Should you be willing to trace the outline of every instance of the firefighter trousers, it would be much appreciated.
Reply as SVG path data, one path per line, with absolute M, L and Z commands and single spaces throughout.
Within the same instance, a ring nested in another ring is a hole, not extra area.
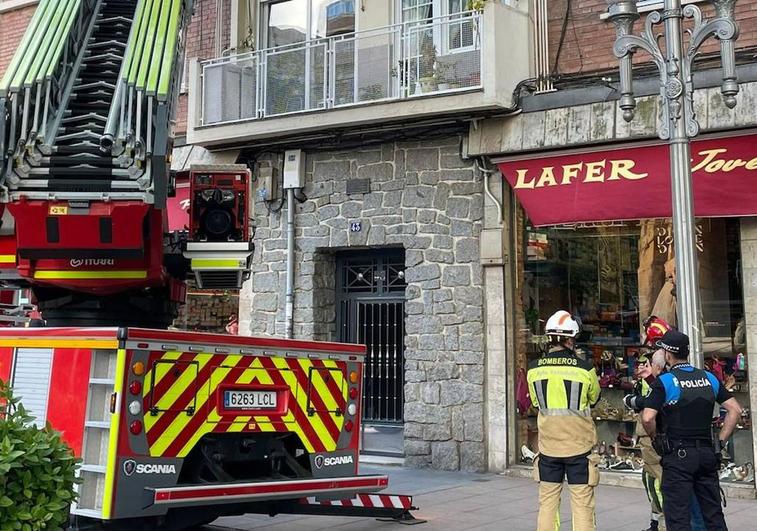
M 541 455 L 537 459 L 535 466 L 535 478 L 540 482 L 539 495 L 539 512 L 537 526 L 538 531 L 552 531 L 560 529 L 560 521 L 559 510 L 563 481 L 567 477 L 571 501 L 573 531 L 592 531 L 596 530 L 595 521 L 595 507 L 594 486 L 598 485 L 599 473 L 597 467 L 597 460 L 594 455 L 585 454 L 577 456 L 564 458 L 557 458 Z
M 697 497 L 707 531 L 728 531 L 722 510 L 717 460 L 713 448 L 708 446 L 679 447 L 663 457 L 662 464 L 663 468 L 662 487 L 665 517 L 668 531 L 691 531 L 691 504 L 692 494 Z

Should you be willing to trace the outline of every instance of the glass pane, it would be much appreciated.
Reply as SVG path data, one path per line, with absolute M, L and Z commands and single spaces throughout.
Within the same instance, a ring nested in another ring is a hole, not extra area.
M 433 0 L 403 0 L 402 9 L 402 22 L 423 22 L 430 21 L 433 15 Z
M 355 0 L 312 0 L 312 19 L 311 38 L 322 38 L 347 33 L 351 33 L 355 31 Z
M 642 345 L 644 320 L 654 315 L 677 327 L 675 254 L 671 219 L 663 219 L 588 225 L 580 227 L 532 228 L 521 210 L 517 246 L 519 253 L 517 274 L 521 288 L 515 312 L 517 351 L 515 366 L 517 378 L 523 379 L 529 362 L 539 358 L 547 350 L 544 323 L 557 309 L 564 309 L 581 318 L 583 330 L 591 332 L 592 337 L 577 346 L 577 354 L 592 362 L 599 375 L 602 397 L 592 413 L 597 428 L 598 444 L 593 450 L 600 454 L 602 468 L 625 473 L 641 473 L 643 440 L 633 437 L 643 435 L 634 413 L 623 406 L 622 397 L 637 387 L 636 360 L 640 352 L 652 352 Z M 702 305 L 700 328 L 703 332 L 703 350 L 706 365 L 743 406 L 749 404 L 748 371 L 749 355 L 742 268 L 750 267 L 740 249 L 740 222 L 736 219 L 698 219 L 697 238 L 700 294 Z M 739 475 L 753 459 L 751 421 L 746 413 L 729 441 L 728 454 L 734 472 L 723 471 L 725 481 L 744 481 Z M 517 434 L 523 462 L 529 462 L 529 451 L 538 451 L 538 433 L 536 414 L 521 386 L 516 386 L 516 402 L 519 415 Z M 720 418 L 714 417 L 714 427 L 721 425 L 725 414 L 721 409 Z
M 305 93 L 306 50 L 302 48 L 277 53 L 269 54 L 267 58 L 266 101 L 266 116 L 306 110 Z
M 460 13 L 465 11 L 465 4 L 468 2 L 463 2 L 463 0 L 448 0 L 448 14 L 453 14 Z
M 287 0 L 285 1 L 276 3 L 269 6 L 269 15 L 267 31 L 268 33 L 268 47 L 276 47 L 305 41 L 307 33 L 307 0 Z

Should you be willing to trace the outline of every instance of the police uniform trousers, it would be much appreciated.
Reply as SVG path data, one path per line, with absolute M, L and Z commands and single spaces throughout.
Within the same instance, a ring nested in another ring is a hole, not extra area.
M 542 455 L 538 456 L 535 468 L 540 483 L 539 492 L 539 512 L 537 526 L 538 531 L 552 531 L 560 529 L 560 521 L 559 510 L 563 481 L 567 477 L 570 494 L 573 519 L 573 531 L 592 531 L 596 530 L 595 519 L 595 503 L 594 488 L 598 483 L 599 475 L 596 456 L 592 454 L 584 454 L 579 456 L 559 458 Z
M 721 504 L 717 459 L 710 441 L 692 441 L 679 446 L 675 443 L 672 451 L 663 456 L 662 461 L 663 472 L 662 485 L 665 518 L 668 531 L 691 531 L 691 503 L 692 493 L 698 499 L 707 531 L 727 531 Z

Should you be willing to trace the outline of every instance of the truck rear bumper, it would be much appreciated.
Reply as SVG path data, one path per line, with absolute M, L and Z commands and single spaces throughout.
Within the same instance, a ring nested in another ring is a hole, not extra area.
M 168 508 L 228 503 L 258 502 L 271 500 L 294 499 L 312 497 L 327 499 L 343 499 L 357 494 L 378 492 L 388 487 L 388 476 L 353 476 L 355 477 L 277 481 L 265 481 L 250 483 L 236 483 L 145 489 L 149 502 L 146 507 L 159 506 Z

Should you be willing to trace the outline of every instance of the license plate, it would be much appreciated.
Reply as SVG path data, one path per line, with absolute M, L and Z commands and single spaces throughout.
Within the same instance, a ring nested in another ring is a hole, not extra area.
M 228 390 L 224 392 L 224 405 L 225 409 L 251 410 L 266 409 L 277 409 L 277 393 L 274 391 L 254 391 L 232 390 Z

